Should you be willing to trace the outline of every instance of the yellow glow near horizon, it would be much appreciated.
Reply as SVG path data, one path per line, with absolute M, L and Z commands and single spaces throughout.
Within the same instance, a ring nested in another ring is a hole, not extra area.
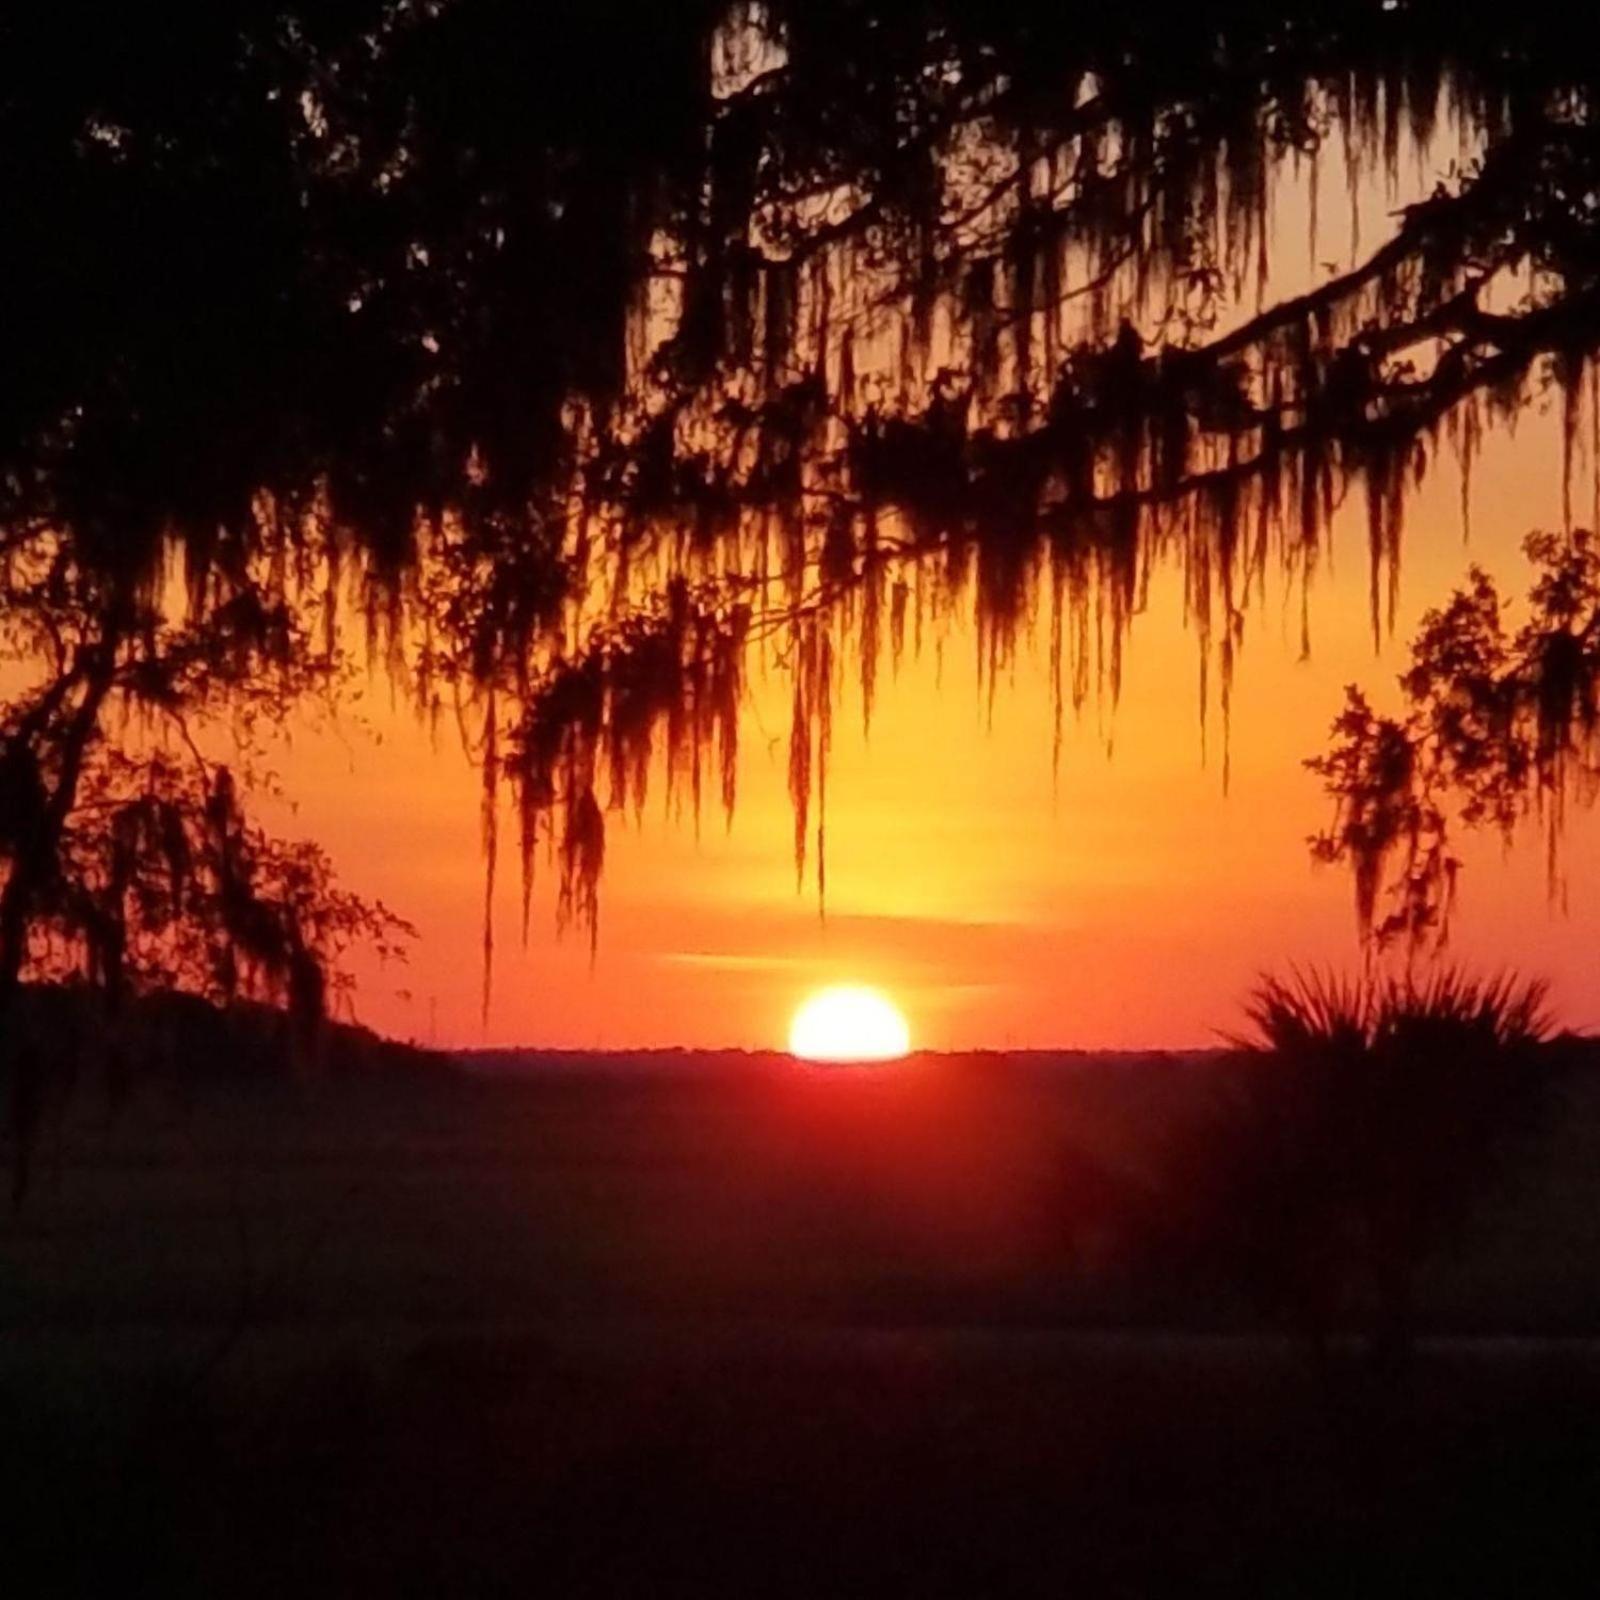
M 795 1013 L 789 1030 L 789 1050 L 798 1058 L 815 1061 L 854 1062 L 898 1060 L 910 1050 L 910 1030 L 904 1015 L 883 992 L 861 985 L 835 985 L 822 990 L 808 998 Z

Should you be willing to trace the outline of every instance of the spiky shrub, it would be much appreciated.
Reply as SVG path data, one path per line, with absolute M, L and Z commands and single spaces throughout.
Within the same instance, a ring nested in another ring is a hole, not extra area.
M 1245 1006 L 1250 1030 L 1236 1041 L 1209 1109 L 1179 1139 L 1169 1179 L 1193 1223 L 1191 1242 L 1263 1306 L 1320 1341 L 1337 1326 L 1364 1328 L 1378 1357 L 1400 1362 L 1410 1349 L 1415 1281 L 1424 1264 L 1506 1171 L 1508 1157 L 1537 1107 L 1552 1059 L 1544 986 L 1505 976 L 1485 979 L 1447 968 L 1425 979 L 1338 978 L 1305 972 L 1263 981 Z

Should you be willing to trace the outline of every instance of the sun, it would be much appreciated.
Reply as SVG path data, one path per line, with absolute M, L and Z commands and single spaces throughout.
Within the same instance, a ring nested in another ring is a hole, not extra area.
M 910 1031 L 905 1017 L 888 997 L 875 988 L 857 985 L 834 985 L 819 991 L 808 998 L 795 1013 L 789 1029 L 789 1050 L 797 1058 L 815 1061 L 850 1062 L 885 1061 L 900 1058 L 910 1051 Z

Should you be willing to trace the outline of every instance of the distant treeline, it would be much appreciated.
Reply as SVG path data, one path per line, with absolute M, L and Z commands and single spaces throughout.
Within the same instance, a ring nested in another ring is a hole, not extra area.
M 328 1020 L 323 1026 L 313 1053 L 297 1052 L 288 1015 L 280 1008 L 245 1000 L 224 1007 L 188 993 L 165 991 L 134 997 L 113 1024 L 106 1016 L 97 995 L 77 984 L 24 985 L 9 1025 L 51 1079 L 71 1079 L 107 1063 L 131 1082 L 144 1075 L 244 1080 L 280 1077 L 292 1071 L 311 1070 L 339 1076 L 406 1073 L 436 1073 L 450 1069 L 447 1057 L 415 1045 L 388 1039 L 361 1025 Z

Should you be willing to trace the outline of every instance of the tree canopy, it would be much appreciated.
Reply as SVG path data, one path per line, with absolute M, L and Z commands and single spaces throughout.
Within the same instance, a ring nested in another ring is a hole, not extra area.
M 185 0 L 121 11 L 65 0 L 0 19 L 0 263 L 10 284 L 0 414 L 0 577 L 9 655 L 33 675 L 5 709 L 6 773 L 39 773 L 46 830 L 8 848 L 0 942 L 19 949 L 51 913 L 27 853 L 63 862 L 84 776 L 73 740 L 98 741 L 107 684 L 173 711 L 187 694 L 181 639 L 221 641 L 206 693 L 248 683 L 271 650 L 288 645 L 293 693 L 328 676 L 352 585 L 374 648 L 427 709 L 468 707 L 485 774 L 490 860 L 498 792 L 518 798 L 524 883 L 544 848 L 557 860 L 562 912 L 594 927 L 608 811 L 637 801 L 663 751 L 669 780 L 730 805 L 748 652 L 764 647 L 793 675 L 790 769 L 797 867 L 820 834 L 832 702 L 843 671 L 858 670 L 868 714 L 879 666 L 942 609 L 972 597 L 990 666 L 1004 663 L 1020 625 L 1046 611 L 1061 708 L 1117 681 L 1123 627 L 1158 556 L 1183 561 L 1191 615 L 1225 692 L 1252 584 L 1275 561 L 1309 579 L 1335 507 L 1353 494 L 1367 502 L 1375 627 L 1390 604 L 1407 489 L 1446 447 L 1468 467 L 1482 427 L 1555 384 L 1573 441 L 1587 416 L 1600 326 L 1600 153 L 1593 58 L 1570 6 L 1427 0 L 1202 1 L 1081 11 L 1035 0 L 775 0 L 729 4 L 481 0 Z M 1341 172 L 1352 191 L 1445 140 L 1460 154 L 1351 264 L 1288 296 L 1274 293 L 1272 190 L 1288 166 Z

